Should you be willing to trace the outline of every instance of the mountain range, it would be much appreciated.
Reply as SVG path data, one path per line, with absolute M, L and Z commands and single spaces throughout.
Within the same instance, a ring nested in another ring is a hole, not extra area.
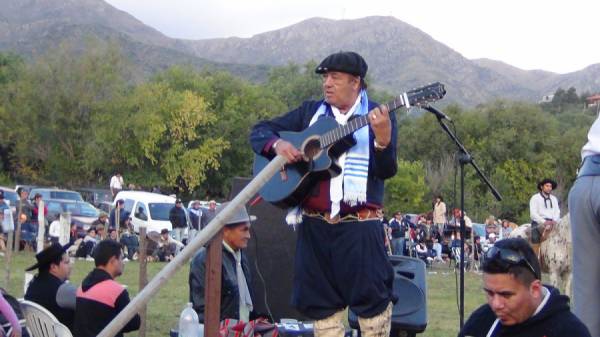
M 90 37 L 118 42 L 123 53 L 136 65 L 139 76 L 145 77 L 175 64 L 188 64 L 197 68 L 208 67 L 227 70 L 252 81 L 263 81 L 271 67 L 285 65 L 291 62 L 303 64 L 311 60 L 318 61 L 331 52 L 342 50 L 352 50 L 361 54 L 369 64 L 369 80 L 374 87 L 397 93 L 432 82 L 439 81 L 445 84 L 448 92 L 445 101 L 468 105 L 474 105 L 498 98 L 515 100 L 538 101 L 542 96 L 554 93 L 559 88 L 575 87 L 578 93 L 600 91 L 600 64 L 591 65 L 579 71 L 565 74 L 558 74 L 541 70 L 526 71 L 498 61 L 486 59 L 468 59 L 422 31 L 393 17 L 375 16 L 352 20 L 336 20 L 312 18 L 287 27 L 246 38 L 234 38 L 187 40 L 170 38 L 143 23 L 131 15 L 100 0 L 0 0 L 0 51 L 12 51 L 28 58 L 37 56 L 65 40 L 77 46 L 83 46 Z

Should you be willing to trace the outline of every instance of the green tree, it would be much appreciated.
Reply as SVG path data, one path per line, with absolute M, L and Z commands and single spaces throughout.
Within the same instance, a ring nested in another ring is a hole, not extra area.
M 424 198 L 427 191 L 427 187 L 425 183 L 425 169 L 420 161 L 412 161 L 398 160 L 398 171 L 396 175 L 386 181 L 385 196 L 386 213 L 391 214 L 399 210 L 405 212 L 415 212 L 419 213 L 426 210 L 426 204 Z
M 10 90 L 6 109 L 11 111 L 11 118 L 7 121 L 13 134 L 16 175 L 22 179 L 45 184 L 64 184 L 68 185 L 83 184 L 93 180 L 97 167 L 90 166 L 91 161 L 87 156 L 97 154 L 92 150 L 98 141 L 90 136 L 90 131 L 97 127 L 93 123 L 93 116 L 101 111 L 113 100 L 119 100 L 126 88 L 126 66 L 118 48 L 113 44 L 91 41 L 82 54 L 68 44 L 62 44 L 47 54 L 28 65 L 24 73 Z

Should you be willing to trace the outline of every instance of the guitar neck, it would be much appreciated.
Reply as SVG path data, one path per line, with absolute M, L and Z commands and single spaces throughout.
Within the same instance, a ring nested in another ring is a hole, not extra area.
M 338 127 L 323 134 L 320 139 L 322 148 L 328 147 L 357 130 L 369 124 L 368 114 L 373 110 L 366 114 L 349 120 L 347 124 Z M 406 93 L 396 97 L 397 98 L 383 105 L 388 107 L 389 114 L 393 112 L 399 108 L 405 106 L 409 106 Z

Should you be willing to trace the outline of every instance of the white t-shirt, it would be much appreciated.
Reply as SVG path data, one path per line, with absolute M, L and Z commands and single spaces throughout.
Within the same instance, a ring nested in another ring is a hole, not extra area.
M 536 222 L 539 224 L 543 224 L 545 221 L 545 219 L 551 219 L 557 222 L 560 220 L 560 210 L 557 199 L 554 195 L 550 195 L 548 199 L 544 200 L 541 193 L 537 192 L 530 200 L 530 214 L 531 220 Z
M 583 159 L 588 156 L 598 154 L 600 154 L 600 114 L 592 125 L 588 133 L 588 141 L 583 147 L 581 153 Z
M 121 175 L 120 177 L 115 175 L 115 176 L 112 177 L 110 181 L 110 188 L 118 189 L 122 189 L 123 187 L 122 188 L 124 181 L 123 183 L 123 178 Z
M 57 220 L 52 221 L 49 227 L 49 236 L 59 238 L 61 234 L 61 227 L 59 219 L 55 219 Z

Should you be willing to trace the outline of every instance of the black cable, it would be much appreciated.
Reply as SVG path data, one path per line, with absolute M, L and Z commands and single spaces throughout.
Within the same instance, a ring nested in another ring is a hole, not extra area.
M 455 151 L 454 156 L 454 169 L 453 192 L 453 201 L 454 205 L 452 209 L 456 208 L 457 200 L 457 185 L 458 163 L 458 159 Z M 455 291 L 456 297 L 457 312 L 460 312 L 459 294 L 458 275 L 456 271 L 457 266 L 456 265 L 457 262 L 456 257 L 453 257 L 455 261 L 455 273 L 454 271 L 455 279 Z M 454 121 L 450 121 L 454 133 L 458 140 L 458 137 L 456 127 Z M 453 213 L 455 230 L 456 232 L 457 220 Z M 454 253 L 452 249 L 449 250 Z
M 259 258 L 258 251 L 258 244 L 259 244 L 257 235 L 252 226 L 250 228 L 251 234 L 255 243 L 255 256 L 254 265 L 256 269 L 258 275 L 261 281 L 263 289 L 265 305 L 271 322 L 275 323 L 269 304 L 265 280 L 260 270 L 258 262 Z

